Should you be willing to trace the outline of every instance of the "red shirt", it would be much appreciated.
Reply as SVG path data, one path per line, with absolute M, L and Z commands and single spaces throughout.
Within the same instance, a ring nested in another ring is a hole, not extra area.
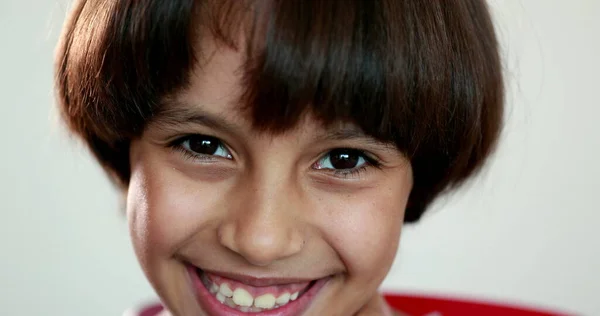
M 388 294 L 384 296 L 387 302 L 395 309 L 404 313 L 415 316 L 425 316 L 429 315 L 442 316 L 503 316 L 507 315 L 512 316 L 567 316 L 572 314 L 538 310 L 531 308 L 493 303 L 481 302 L 456 299 L 406 295 L 398 295 Z M 144 309 L 137 315 L 142 316 L 155 316 L 163 310 L 163 306 L 155 305 Z

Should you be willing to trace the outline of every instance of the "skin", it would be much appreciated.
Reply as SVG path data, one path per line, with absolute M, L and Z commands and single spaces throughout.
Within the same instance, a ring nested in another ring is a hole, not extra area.
M 158 117 L 149 124 L 141 137 L 132 141 L 130 153 L 131 176 L 127 199 L 127 212 L 132 240 L 139 261 L 147 277 L 172 315 L 205 315 L 197 303 L 184 263 L 189 263 L 207 270 L 235 273 L 267 278 L 291 278 L 316 279 L 333 276 L 310 305 L 306 315 L 390 315 L 390 310 L 376 290 L 390 269 L 397 250 L 405 207 L 412 185 L 411 167 L 406 158 L 391 145 L 378 142 L 362 134 L 353 125 L 341 123 L 324 128 L 309 114 L 288 132 L 280 135 L 258 133 L 236 103 L 241 89 L 238 69 L 242 64 L 243 54 L 224 48 L 212 47 L 214 54 L 198 63 L 188 88 L 173 96 L 170 106 L 172 117 Z M 379 167 L 366 165 L 359 174 L 342 174 L 325 167 L 330 150 L 338 148 L 358 148 L 381 163 Z M 174 141 L 190 134 L 210 135 L 223 141 L 224 156 L 190 154 L 183 143 L 178 147 Z M 183 112 L 210 119 L 188 121 Z M 353 137 L 330 137 L 342 130 Z

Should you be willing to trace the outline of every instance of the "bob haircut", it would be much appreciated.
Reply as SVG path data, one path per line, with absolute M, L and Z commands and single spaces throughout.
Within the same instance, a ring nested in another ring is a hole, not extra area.
M 228 1 L 222 0 L 78 0 L 66 23 L 56 55 L 56 85 L 58 101 L 63 117 L 71 131 L 82 138 L 117 185 L 125 191 L 130 177 L 129 148 L 131 140 L 140 137 L 149 121 L 164 109 L 165 101 L 187 86 L 192 69 L 203 52 L 197 49 L 202 36 L 209 36 L 221 44 L 245 52 L 246 60 L 242 68 L 244 92 L 239 102 L 256 130 L 274 134 L 282 133 L 292 128 L 304 114 L 310 113 L 326 126 L 339 120 L 357 124 L 367 134 L 379 140 L 392 143 L 410 159 L 414 180 L 405 215 L 404 222 L 416 222 L 436 196 L 459 185 L 478 170 L 494 148 L 502 125 L 503 107 L 503 81 L 497 41 L 489 11 L 484 0 L 253 0 Z

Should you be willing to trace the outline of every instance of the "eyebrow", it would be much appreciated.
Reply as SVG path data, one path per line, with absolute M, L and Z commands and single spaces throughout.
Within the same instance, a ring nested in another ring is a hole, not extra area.
M 338 129 L 335 129 L 327 132 L 323 139 L 331 141 L 336 141 L 351 140 L 356 139 L 371 138 L 364 133 L 360 128 L 353 126 L 349 126 Z
M 376 139 L 376 138 L 365 133 L 362 129 L 355 125 L 349 125 L 338 129 L 334 129 L 326 132 L 325 136 L 319 138 L 328 141 L 359 141 L 368 143 L 375 146 L 379 146 L 391 149 L 396 148 L 392 142 L 387 142 Z
M 216 114 L 211 113 L 203 109 L 201 105 L 194 106 L 180 102 L 169 101 L 161 104 L 160 109 L 152 118 L 150 124 L 160 128 L 168 129 L 187 124 L 195 124 L 207 127 L 213 129 L 240 135 L 245 135 L 241 127 L 228 121 L 224 118 Z M 342 126 L 325 130 L 314 138 L 315 140 L 332 142 L 347 141 L 358 141 L 367 143 L 371 145 L 382 147 L 389 149 L 396 149 L 393 143 L 379 140 L 374 137 L 367 134 L 359 127 L 353 124 L 344 124 Z
M 228 121 L 219 115 L 213 114 L 203 109 L 202 106 L 192 106 L 177 102 L 164 102 L 160 108 L 161 108 L 152 118 L 150 123 L 160 128 L 167 128 L 176 127 L 183 124 L 195 124 L 205 126 L 209 128 L 225 131 L 234 132 L 240 132 L 240 127 Z

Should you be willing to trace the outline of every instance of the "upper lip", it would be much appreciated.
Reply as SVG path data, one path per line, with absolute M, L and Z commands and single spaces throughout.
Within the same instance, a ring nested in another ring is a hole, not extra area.
M 308 283 L 322 278 L 323 277 L 311 279 L 303 278 L 288 278 L 268 276 L 255 276 L 243 274 L 228 272 L 199 269 L 206 273 L 237 281 L 245 284 L 250 286 L 259 287 L 264 287 L 278 285 L 282 285 L 304 283 Z

